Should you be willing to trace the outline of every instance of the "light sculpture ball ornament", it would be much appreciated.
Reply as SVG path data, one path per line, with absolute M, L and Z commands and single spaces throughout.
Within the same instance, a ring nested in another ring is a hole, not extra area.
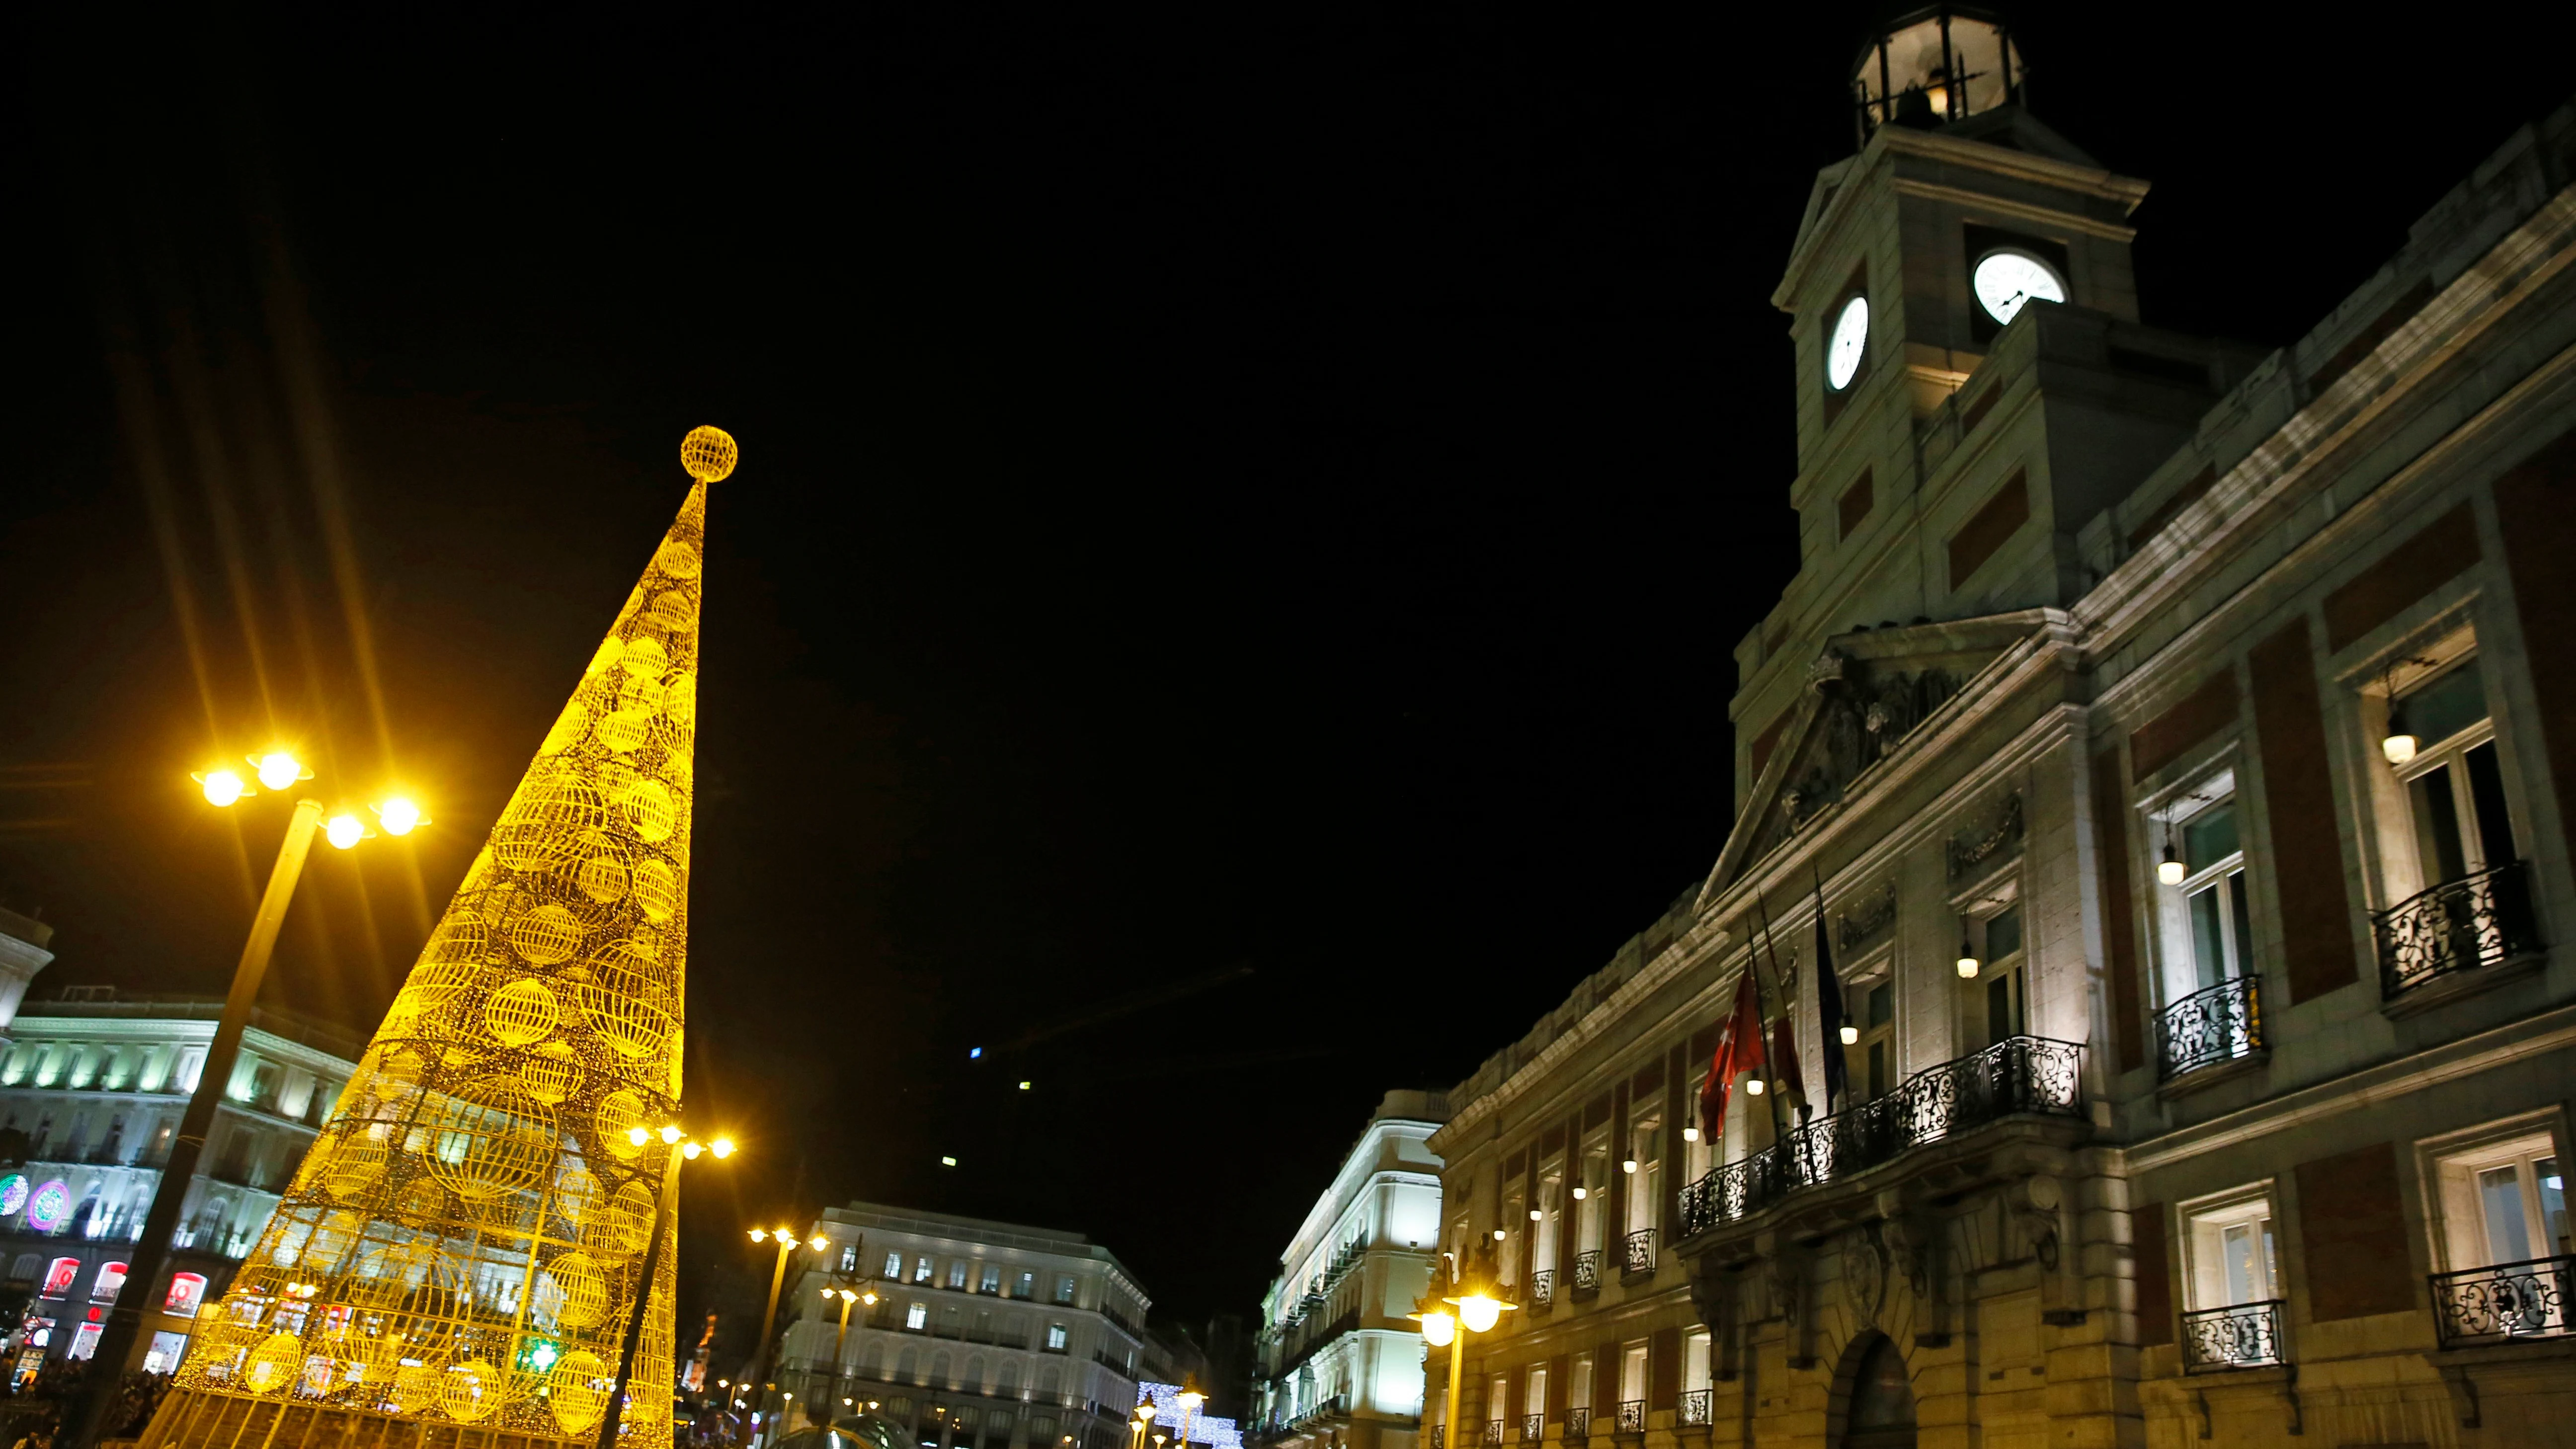
M 216 1449 L 237 1439 L 291 1444 L 340 1440 L 453 1449 L 497 1435 L 533 1449 L 586 1449 L 610 1402 L 625 1324 L 644 1306 L 632 1385 L 672 1381 L 676 1222 L 654 1240 L 660 1184 L 678 1146 L 627 1131 L 679 1121 L 706 483 L 729 475 L 739 455 L 730 436 L 700 428 L 682 449 L 694 486 L 558 715 L 528 723 L 541 743 L 220 1305 L 211 1305 L 151 1433 L 153 1449 Z M 60 1181 L 31 1189 L 16 1185 L 30 1227 L 69 1220 L 73 1199 Z M 669 1435 L 669 1407 L 638 1391 L 622 1415 L 630 1444 Z M 267 1418 L 243 1439 L 248 1405 Z

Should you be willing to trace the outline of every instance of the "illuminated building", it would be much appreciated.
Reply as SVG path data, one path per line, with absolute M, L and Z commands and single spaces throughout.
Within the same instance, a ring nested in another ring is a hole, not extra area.
M 1265 1296 L 1257 1344 L 1256 1438 L 1279 1449 L 1414 1449 L 1424 1410 L 1420 1326 L 1406 1317 L 1427 1285 L 1440 1242 L 1439 1159 L 1424 1143 L 1448 1114 L 1441 1094 L 1418 1091 L 1387 1092 L 1329 1187 L 1310 1210 L 1281 1260 L 1281 1273 Z
M 2110 173 L 2019 105 L 2020 61 L 1998 26 L 1958 8 L 1895 21 L 1854 67 L 1860 150 L 1819 173 L 1774 297 L 1794 337 L 1800 572 L 1736 649 L 1737 816 L 1708 874 L 1535 1028 L 1450 1093 L 1453 1118 L 1435 1136 L 1452 1248 L 1495 1234 L 1526 1307 L 1468 1345 L 1459 1444 L 1758 1445 L 2536 1443 L 2563 1440 L 2576 1400 L 2564 1179 L 2576 1046 L 2576 897 L 2565 826 L 2576 805 L 2576 296 L 2576 108 L 2524 128 L 2423 217 L 2388 263 L 2301 340 L 2268 354 L 2141 325 L 2128 250 L 2145 183 Z M 1748 969 L 1761 1016 L 1787 1012 L 1807 1114 L 1774 1064 L 1737 1076 L 1721 1117 L 1702 1122 L 1696 1099 Z M 1820 941 L 1832 959 L 1848 1085 L 1826 1103 Z M 2299 250 L 2249 236 L 2175 244 L 2256 247 L 2244 286 Z
M 707 485 L 732 471 L 733 440 L 700 428 L 682 446 L 694 484 L 457 890 L 253 1249 L 200 1329 L 141 1446 L 260 1443 L 274 1449 L 591 1441 L 609 1408 L 630 1321 L 640 1336 L 622 1428 L 636 1445 L 669 1441 L 675 1224 L 655 1211 L 679 1116 L 698 637 Z
M 1084 1449 L 1122 1449 L 1153 1352 L 1143 1324 L 1151 1299 L 1111 1251 L 1076 1233 L 860 1202 L 825 1211 L 814 1229 L 832 1243 L 793 1284 L 774 1382 L 803 1402 L 854 1400 L 835 1417 L 852 1417 L 873 1400 L 877 1415 L 932 1449 L 1037 1449 L 1069 1443 Z M 877 1297 L 854 1310 L 842 1339 L 839 1301 L 823 1298 L 823 1289 L 845 1286 Z M 1193 1423 L 1192 1443 L 1211 1443 L 1209 1432 Z
M 122 1292 L 127 1246 L 139 1238 L 166 1156 L 224 1003 L 215 999 L 119 997 L 106 987 L 86 987 L 21 1010 L 0 1053 L 0 1128 L 26 1134 L 26 1160 L 0 1166 L 0 1253 L 12 1291 L 28 1291 L 34 1317 L 8 1367 L 13 1381 L 29 1377 L 46 1358 L 88 1358 L 108 1306 Z M 221 1292 L 256 1241 L 331 1102 L 352 1073 L 360 1043 L 343 1032 L 275 1008 L 254 1013 L 198 1173 L 189 1190 L 158 1292 L 161 1308 L 137 1340 L 135 1366 L 163 1373 L 176 1366 L 199 1306 Z

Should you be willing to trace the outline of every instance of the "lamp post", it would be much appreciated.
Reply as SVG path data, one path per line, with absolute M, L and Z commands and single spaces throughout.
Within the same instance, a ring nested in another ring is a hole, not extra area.
M 1158 1414 L 1158 1409 L 1154 1402 L 1149 1399 L 1138 1405 L 1131 1420 L 1131 1449 L 1144 1449 L 1145 1437 L 1150 1430 Z
M 837 1297 L 841 1300 L 832 1366 L 832 1386 L 836 1394 L 841 1374 L 841 1368 L 844 1358 L 849 1317 L 853 1307 L 863 1302 L 873 1306 L 878 1300 L 872 1289 L 855 1291 L 844 1287 L 828 1287 L 821 1291 L 826 1299 Z
M 708 1152 L 720 1160 L 730 1157 L 736 1149 L 732 1139 L 720 1136 L 705 1144 L 695 1140 L 675 1124 L 666 1124 L 657 1131 L 638 1124 L 628 1130 L 629 1143 L 641 1149 L 658 1136 L 667 1150 L 663 1178 L 635 1302 L 623 1334 L 614 1384 L 601 1419 L 596 1449 L 614 1449 L 643 1325 L 659 1265 L 665 1233 L 675 1211 L 681 1164 Z
M 754 1244 L 776 1239 L 777 1252 L 760 1339 L 753 1363 L 754 1369 L 752 1414 L 759 1415 L 765 1406 L 765 1394 L 769 1386 L 769 1362 L 776 1312 L 788 1257 L 800 1244 L 792 1229 L 781 1227 L 773 1229 L 753 1228 L 748 1233 Z M 817 1234 L 808 1245 L 818 1254 L 829 1247 L 829 1239 Z
M 1177 1438 L 1180 1449 L 1188 1449 L 1190 1423 L 1198 1407 L 1205 1402 L 1205 1396 L 1197 1387 L 1194 1375 L 1186 1377 L 1182 1388 L 1176 1396 L 1183 1409 Z
M 355 812 L 344 809 L 325 820 L 326 808 L 313 794 L 299 791 L 270 877 L 256 911 L 194 1089 L 175 1134 L 140 1235 L 131 1251 L 126 1281 L 130 1288 L 109 1311 L 90 1359 L 93 1367 L 84 1390 L 88 1402 L 65 1413 L 74 1430 L 70 1445 L 94 1445 L 104 1435 L 119 1393 L 124 1363 L 131 1353 L 219 1106 L 228 1087 L 250 1015 L 317 828 L 336 849 L 349 850 L 374 833 Z M 291 792 L 314 775 L 287 749 L 274 749 L 246 760 L 260 784 L 273 794 Z M 237 770 L 219 766 L 194 775 L 208 804 L 227 807 L 259 795 Z M 406 835 L 428 820 L 411 800 L 397 796 L 373 807 L 387 834 Z
M 1502 1312 L 1520 1307 L 1504 1298 L 1490 1266 L 1491 1247 L 1479 1255 L 1483 1261 L 1471 1267 L 1461 1267 L 1453 1255 L 1441 1254 L 1448 1281 L 1434 1283 L 1409 1316 L 1422 1323 L 1424 1340 L 1432 1347 L 1448 1346 L 1450 1350 L 1444 1429 L 1448 1441 L 1440 1449 L 1462 1449 L 1459 1433 L 1464 1344 L 1467 1333 L 1483 1333 L 1497 1327 Z

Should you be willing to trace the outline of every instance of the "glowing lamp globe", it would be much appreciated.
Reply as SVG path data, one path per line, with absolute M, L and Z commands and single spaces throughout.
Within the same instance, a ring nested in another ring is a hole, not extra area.
M 1846 1024 L 1839 1027 L 1839 1037 L 1842 1044 L 1848 1046 L 1857 1044 L 1860 1034 L 1857 1027 Z
M 408 834 L 422 822 L 422 815 L 416 803 L 406 798 L 394 797 L 376 807 L 380 822 L 389 834 L 399 836 Z
M 2411 762 L 2418 752 L 2419 738 L 2400 729 L 2393 731 L 2382 740 L 2383 755 L 2392 766 L 2401 766 Z
M 1767 1088 L 1764 1079 L 1757 1076 L 1747 1081 L 1746 1088 L 1749 1095 L 1756 1096 L 1762 1095 Z
M 719 481 L 730 475 L 738 463 L 738 447 L 734 438 L 724 430 L 710 426 L 699 426 L 685 437 L 681 451 L 683 466 L 692 478 L 704 483 Z
M 1682 1130 L 1682 1137 L 1684 1141 L 1694 1143 L 1700 1140 L 1699 1129 L 1695 1126 L 1685 1126 Z M 1532 1217 L 1536 1217 L 1535 1211 Z
M 1464 1297 L 1458 1304 L 1460 1320 L 1470 1332 L 1489 1332 L 1499 1321 L 1502 1305 L 1499 1301 L 1481 1293 Z
M 246 792 L 248 786 L 236 772 L 229 770 L 213 770 L 199 777 L 205 798 L 214 806 L 228 806 L 238 801 Z
M 2180 886 L 2188 874 L 2186 864 L 2176 857 L 2170 845 L 2167 845 L 2163 858 L 2157 866 L 2157 877 L 2160 883 L 2167 886 Z
M 284 790 L 305 777 L 301 764 L 292 754 L 282 751 L 275 751 L 259 757 L 253 762 L 256 773 L 262 784 L 273 791 Z
M 1432 1347 L 1444 1347 L 1450 1344 L 1456 1336 L 1457 1320 L 1445 1311 L 1419 1315 L 1424 1339 Z
M 325 824 L 325 835 L 331 845 L 338 849 L 346 850 L 355 847 L 365 836 L 365 825 L 355 815 L 344 813 L 331 817 Z

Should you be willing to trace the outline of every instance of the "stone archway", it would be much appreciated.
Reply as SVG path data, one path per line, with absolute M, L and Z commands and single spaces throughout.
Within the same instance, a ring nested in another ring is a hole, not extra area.
M 1908 1363 L 1896 1342 L 1882 1333 L 1870 1332 L 1857 1337 L 1847 1346 L 1836 1376 L 1834 1398 L 1837 1433 L 1831 1439 L 1837 1449 L 1913 1449 L 1916 1444 L 1915 1406 Z

